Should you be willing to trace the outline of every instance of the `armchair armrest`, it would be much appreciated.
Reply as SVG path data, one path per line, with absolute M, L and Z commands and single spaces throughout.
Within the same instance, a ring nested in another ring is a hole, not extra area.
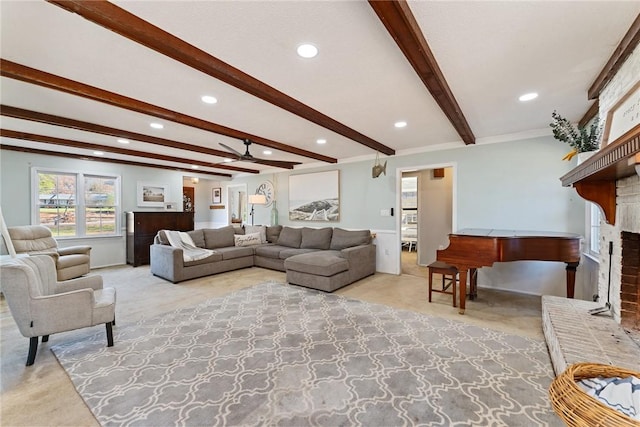
M 91 246 L 83 245 L 76 245 L 78 246 L 74 246 L 63 248 L 58 248 L 57 251 L 60 256 L 70 255 L 75 254 L 79 254 L 90 255 L 90 252 L 92 248 Z
M 98 275 L 93 276 L 86 276 L 68 280 L 61 282 L 57 282 L 55 289 L 55 293 L 57 294 L 88 288 L 95 290 L 103 289 L 103 281 L 102 276 Z

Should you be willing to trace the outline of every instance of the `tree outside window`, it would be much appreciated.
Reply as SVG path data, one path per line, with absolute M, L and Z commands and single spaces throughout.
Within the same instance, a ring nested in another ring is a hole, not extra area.
M 36 209 L 37 215 L 36 222 L 50 228 L 54 237 L 75 237 L 117 235 L 118 231 L 120 178 L 116 176 L 104 176 L 71 172 L 64 172 L 41 170 L 34 169 L 38 184 Z

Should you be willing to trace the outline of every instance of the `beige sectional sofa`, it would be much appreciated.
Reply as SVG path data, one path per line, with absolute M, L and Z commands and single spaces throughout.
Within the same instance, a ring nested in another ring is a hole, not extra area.
M 171 246 L 163 231 L 156 236 L 155 242 L 151 247 L 151 273 L 176 283 L 182 281 L 246 267 L 257 266 L 286 272 L 289 283 L 330 292 L 367 276 L 375 273 L 375 246 L 371 241 L 371 234 L 369 230 L 352 231 L 329 227 L 320 228 L 266 227 L 258 245 L 236 246 L 240 240 L 250 236 L 239 237 L 245 230 L 229 226 L 217 229 L 199 229 L 187 233 L 191 238 L 196 247 L 214 251 L 205 258 L 194 261 L 184 261 L 183 250 L 177 247 Z

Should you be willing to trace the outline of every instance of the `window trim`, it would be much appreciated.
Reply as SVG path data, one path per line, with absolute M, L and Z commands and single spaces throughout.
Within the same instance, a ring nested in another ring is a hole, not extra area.
M 72 236 L 55 236 L 56 240 L 89 239 L 95 239 L 117 237 L 122 237 L 122 231 L 121 226 L 123 209 L 121 195 L 121 176 L 114 173 L 104 173 L 37 166 L 31 166 L 31 225 L 40 225 L 39 208 L 40 204 L 39 193 L 39 174 L 44 173 L 74 175 L 76 178 L 75 210 L 76 208 L 76 235 Z M 115 180 L 115 200 L 114 204 L 115 212 L 115 229 L 113 234 L 106 234 L 86 235 L 86 217 L 85 212 L 86 206 L 85 202 L 84 189 L 85 177 L 93 177 L 110 178 Z
M 599 216 L 598 221 L 598 230 L 601 229 L 602 219 L 602 212 L 599 206 L 591 202 L 587 202 L 585 205 L 585 246 L 583 250 L 584 254 L 597 261 L 600 255 L 599 248 L 600 248 L 600 230 L 596 236 L 593 236 L 592 230 L 594 227 L 594 212 L 597 212 Z M 591 249 L 595 246 L 598 248 L 597 252 Z

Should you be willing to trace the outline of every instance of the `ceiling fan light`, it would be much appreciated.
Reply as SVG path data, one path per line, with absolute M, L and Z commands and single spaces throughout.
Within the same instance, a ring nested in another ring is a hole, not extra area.
M 298 45 L 297 51 L 298 55 L 304 58 L 311 58 L 315 57 L 318 53 L 318 48 L 311 44 L 303 44 L 299 46 Z

